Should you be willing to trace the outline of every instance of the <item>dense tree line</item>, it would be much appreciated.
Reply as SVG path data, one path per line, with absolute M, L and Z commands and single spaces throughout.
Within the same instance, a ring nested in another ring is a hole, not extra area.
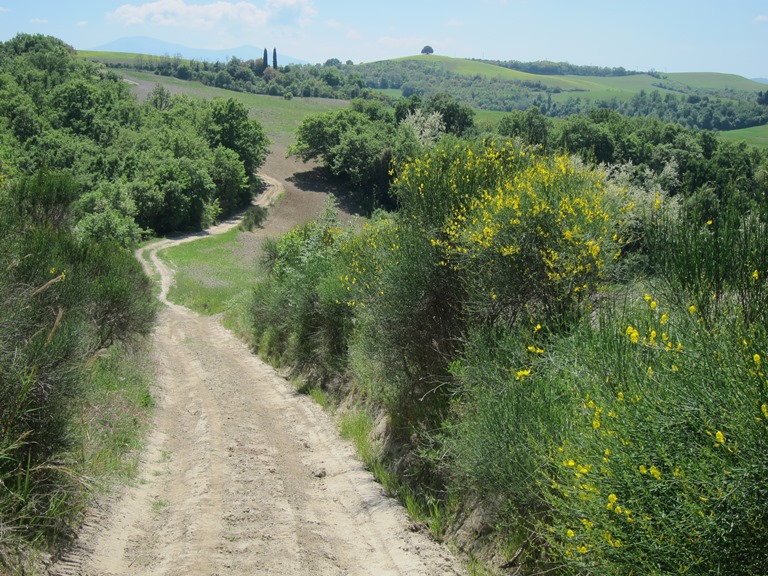
M 268 141 L 259 124 L 249 118 L 246 107 L 232 99 L 197 101 L 181 96 L 172 96 L 158 86 L 144 104 L 139 104 L 119 76 L 92 63 L 76 59 L 72 48 L 51 37 L 20 35 L 0 46 L 0 116 L 5 120 L 0 126 L 0 169 L 11 178 L 43 171 L 66 174 L 76 182 L 78 193 L 72 209 L 77 221 L 74 229 L 85 237 L 115 237 L 128 246 L 148 232 L 159 234 L 185 229 L 197 229 L 249 202 L 259 183 L 256 172 L 266 157 Z
M 721 140 L 714 132 L 696 130 L 650 117 L 627 117 L 611 110 L 595 110 L 585 115 L 572 115 L 556 122 L 546 117 L 536 107 L 525 111 L 516 111 L 503 118 L 498 127 L 499 133 L 545 149 L 551 152 L 564 151 L 581 155 L 585 160 L 612 165 L 628 165 L 638 181 L 652 179 L 667 192 L 701 204 L 708 216 L 712 216 L 725 195 L 748 203 L 761 202 L 768 196 L 768 154 L 743 143 L 732 143 Z
M 616 77 L 640 74 L 645 72 L 627 70 L 623 67 L 606 67 L 586 65 L 577 65 L 566 62 L 541 61 L 525 62 L 514 60 L 500 61 L 502 60 L 491 60 L 477 59 L 479 61 L 510 69 L 516 70 L 533 74 L 550 75 L 566 75 L 589 76 Z
M 662 96 L 658 89 L 649 92 L 642 90 L 627 101 L 615 99 L 595 101 L 583 100 L 577 96 L 569 99 L 563 103 L 554 102 L 551 98 L 536 97 L 533 102 L 546 115 L 552 117 L 561 117 L 573 114 L 585 114 L 596 109 L 606 109 L 618 112 L 625 116 L 642 117 L 655 117 L 663 121 L 677 123 L 689 128 L 726 131 L 762 125 L 768 122 L 768 109 L 755 101 L 746 99 L 729 99 L 695 95 L 679 96 L 668 93 Z
M 243 60 L 233 57 L 227 63 L 185 60 L 178 56 L 151 56 L 139 55 L 133 63 L 109 64 L 113 68 L 126 68 L 149 71 L 159 75 L 176 77 L 181 79 L 198 81 L 206 85 L 236 91 L 287 97 L 315 97 L 348 99 L 357 97 L 361 94 L 364 84 L 357 74 L 347 72 L 345 67 L 339 62 L 337 66 L 332 63 L 324 65 L 289 65 L 281 67 L 276 63 L 277 52 L 273 49 L 273 63 L 269 66 L 266 50 L 262 59 Z

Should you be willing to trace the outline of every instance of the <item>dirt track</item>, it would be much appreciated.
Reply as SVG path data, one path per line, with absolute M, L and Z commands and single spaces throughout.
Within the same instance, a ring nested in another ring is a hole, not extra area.
M 157 367 L 156 412 L 137 483 L 86 522 L 77 546 L 49 572 L 57 576 L 165 575 L 194 576 L 253 575 L 451 575 L 463 573 L 446 548 L 435 543 L 421 530 L 416 530 L 400 506 L 384 495 L 381 488 L 357 461 L 349 444 L 341 440 L 331 419 L 308 398 L 297 394 L 271 367 L 263 363 L 213 317 L 202 317 L 165 299 L 173 274 L 157 257 L 156 250 L 184 240 L 164 240 L 143 249 L 161 281 L 163 308 L 154 336 L 154 358 Z M 267 194 L 277 195 L 283 183 L 273 180 Z M 209 232 L 216 233 L 236 224 L 230 221 Z

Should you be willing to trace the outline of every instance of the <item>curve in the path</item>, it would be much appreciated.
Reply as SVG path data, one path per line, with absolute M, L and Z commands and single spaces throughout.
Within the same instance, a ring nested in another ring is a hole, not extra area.
M 157 379 L 155 419 L 143 458 L 138 482 L 86 523 L 78 545 L 48 572 L 57 576 L 107 576 L 131 574 L 180 576 L 243 575 L 408 575 L 447 576 L 462 572 L 448 551 L 419 530 L 362 467 L 349 444 L 339 438 L 332 420 L 313 401 L 296 393 L 273 369 L 259 360 L 214 318 L 200 316 L 181 306 L 166 302 L 173 273 L 156 254 L 159 249 L 194 240 L 198 236 L 155 242 L 136 253 L 148 272 L 160 278 L 161 298 L 166 303 L 153 337 Z M 280 183 L 268 178 L 268 194 L 260 203 L 281 193 Z M 206 233 L 220 233 L 237 224 L 234 220 Z

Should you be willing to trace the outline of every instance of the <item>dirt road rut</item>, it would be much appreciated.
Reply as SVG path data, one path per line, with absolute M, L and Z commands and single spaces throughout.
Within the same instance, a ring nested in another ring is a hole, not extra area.
M 164 240 L 143 249 L 162 286 L 161 298 L 166 304 L 153 337 L 158 383 L 156 391 L 157 407 L 137 483 L 87 521 L 76 547 L 49 571 L 53 576 L 107 576 L 131 574 L 172 576 L 277 575 L 455 575 L 463 572 L 447 550 L 420 531 L 416 531 L 400 506 L 384 495 L 381 488 L 361 466 L 348 443 L 341 440 L 331 419 L 314 402 L 298 394 L 270 367 L 259 360 L 213 317 L 202 317 L 165 299 L 173 274 L 157 257 L 157 250 L 183 240 Z M 222 231 L 235 223 L 228 223 L 213 232 Z

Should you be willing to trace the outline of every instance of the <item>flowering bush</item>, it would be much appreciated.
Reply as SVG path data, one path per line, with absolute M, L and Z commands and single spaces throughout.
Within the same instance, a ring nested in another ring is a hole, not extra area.
M 571 426 L 560 445 L 551 449 L 552 458 L 542 488 L 551 506 L 551 521 L 539 528 L 557 557 L 576 573 L 605 574 L 649 573 L 758 574 L 768 559 L 764 538 L 768 508 L 768 491 L 763 480 L 768 469 L 768 388 L 763 366 L 766 342 L 763 329 L 748 328 L 738 315 L 719 316 L 715 326 L 701 317 L 695 305 L 667 307 L 647 293 L 642 300 L 618 314 L 601 316 L 598 328 L 585 326 L 570 344 L 561 349 L 563 363 L 578 357 L 582 369 L 570 385 L 574 405 Z M 550 385 L 546 378 L 538 385 Z
M 486 142 L 478 151 L 470 146 L 436 150 L 401 167 L 396 183 L 399 197 L 412 217 L 427 225 L 431 243 L 442 251 L 443 259 L 439 264 L 455 269 L 466 283 L 471 305 L 483 318 L 517 320 L 526 311 L 554 319 L 567 314 L 578 301 L 598 288 L 606 269 L 621 254 L 626 216 L 632 208 L 625 191 L 608 183 L 601 171 L 583 167 L 565 156 L 543 157 L 528 149 Z

